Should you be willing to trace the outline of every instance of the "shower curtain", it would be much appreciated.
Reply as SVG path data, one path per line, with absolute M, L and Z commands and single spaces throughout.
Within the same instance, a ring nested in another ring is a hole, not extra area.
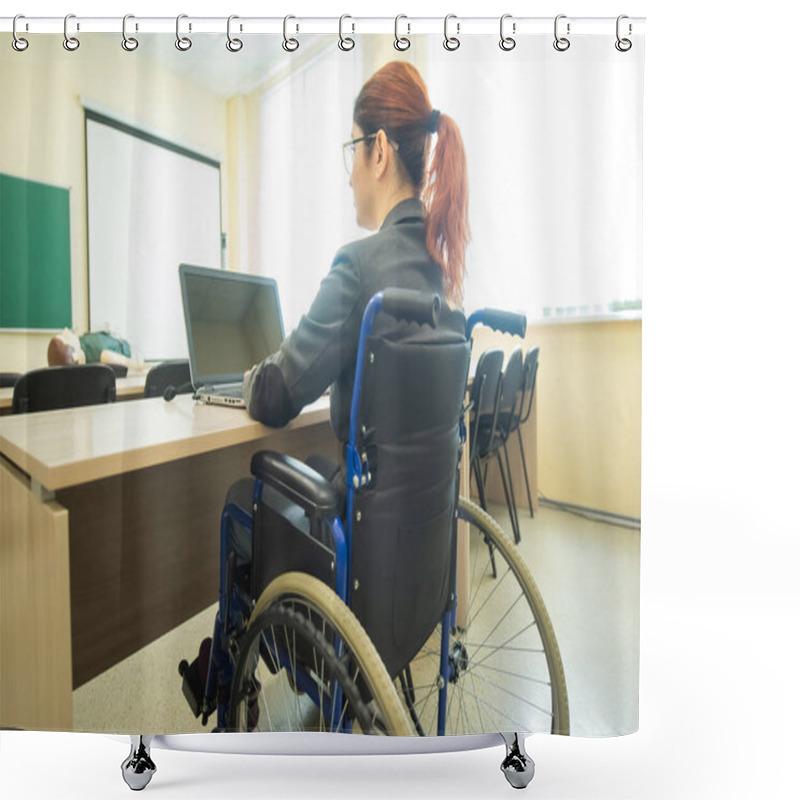
M 178 26 L 176 33 L 136 31 L 134 20 L 120 33 L 80 32 L 67 20 L 64 34 L 18 32 L 0 36 L 0 167 L 2 215 L 0 369 L 22 374 L 48 366 L 48 344 L 60 331 L 107 332 L 131 344 L 129 374 L 117 380 L 116 427 L 102 427 L 95 407 L 3 416 L 2 611 L 0 726 L 38 730 L 186 733 L 207 731 L 185 700 L 177 664 L 193 661 L 203 638 L 212 636 L 219 589 L 219 518 L 228 485 L 245 473 L 257 436 L 234 459 L 219 455 L 220 443 L 201 455 L 170 452 L 135 409 L 151 408 L 161 421 L 208 411 L 187 396 L 142 398 L 147 370 L 158 362 L 189 357 L 178 269 L 181 263 L 275 279 L 286 336 L 298 326 L 342 245 L 374 234 L 359 226 L 341 149 L 353 138 L 353 104 L 364 82 L 391 61 L 412 63 L 427 86 L 431 104 L 457 123 L 466 151 L 471 239 L 465 256 L 464 311 L 494 308 L 525 315 L 522 336 L 476 328 L 471 369 L 486 350 L 539 352 L 530 415 L 507 441 L 507 476 L 515 495 L 509 504 L 495 462 L 486 469 L 486 507 L 535 584 L 554 636 L 546 642 L 543 618 L 517 613 L 529 604 L 524 582 L 503 601 L 505 573 L 492 577 L 487 547 L 474 533 L 469 548 L 475 604 L 500 609 L 475 644 L 459 622 L 452 631 L 461 648 L 449 652 L 452 709 L 446 732 L 537 731 L 596 737 L 628 734 L 638 728 L 639 568 L 642 282 L 642 115 L 644 38 L 619 22 L 581 35 L 579 22 L 525 35 L 523 22 L 505 21 L 504 35 L 469 35 L 468 20 L 449 19 L 440 33 L 409 31 L 400 19 L 371 34 L 342 20 L 339 33 L 312 33 L 288 19 L 279 34 L 256 33 L 232 20 L 228 34 Z M 70 432 L 68 453 L 48 453 L 54 464 L 86 450 L 107 471 L 63 478 L 39 475 L 32 443 L 42 419 Z M 402 675 L 392 681 L 414 727 L 429 729 L 438 691 L 438 639 L 417 657 L 414 703 Z M 325 423 L 301 441 L 287 432 L 266 445 L 302 456 L 320 447 L 337 459 L 338 447 Z M 34 516 L 41 512 L 59 521 L 55 534 Z M 461 489 L 479 501 L 477 485 L 465 479 Z M 188 462 L 180 473 L 166 472 L 181 457 Z M 561 725 L 552 723 L 556 704 L 563 703 Z M 282 674 L 267 679 L 297 688 Z M 244 420 L 246 411 L 218 409 Z

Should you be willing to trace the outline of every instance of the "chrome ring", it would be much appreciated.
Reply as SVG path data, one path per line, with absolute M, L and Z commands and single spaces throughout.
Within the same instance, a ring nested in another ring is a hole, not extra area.
M 450 19 L 456 19 L 456 14 L 449 14 L 445 17 L 444 24 L 444 42 L 443 44 L 444 48 L 451 52 L 457 50 L 460 46 L 460 40 L 456 37 L 452 37 L 448 36 L 448 23 Z M 457 33 L 459 28 L 457 23 Z
M 394 45 L 395 49 L 402 52 L 407 50 L 411 47 L 411 42 L 409 38 L 399 36 L 399 19 L 407 19 L 407 15 L 398 15 L 395 19 L 395 38 Z M 410 24 L 407 23 L 408 32 L 410 33 Z
M 343 51 L 349 51 L 353 49 L 355 45 L 354 40 L 350 37 L 343 37 L 343 23 L 345 19 L 352 19 L 351 15 L 345 14 L 340 17 L 339 22 L 339 39 L 338 46 Z M 353 33 L 355 29 L 354 23 L 352 26 Z
M 616 25 L 616 37 L 615 48 L 621 52 L 628 52 L 632 47 L 632 43 L 630 39 L 620 37 L 620 26 L 621 20 L 630 18 L 626 15 L 621 15 L 617 18 Z M 631 27 L 629 23 L 629 34 L 631 31 Z
M 231 24 L 234 19 L 239 19 L 238 15 L 232 15 L 228 17 L 227 26 L 227 37 L 226 48 L 231 52 L 239 52 L 243 47 L 243 43 L 241 39 L 231 37 Z
M 554 24 L 554 34 L 555 40 L 553 44 L 554 48 L 560 52 L 563 52 L 569 49 L 571 42 L 565 37 L 559 37 L 558 24 L 560 19 L 565 19 L 568 17 L 562 13 L 556 16 Z M 567 35 L 570 31 L 570 24 L 567 22 Z
M 12 40 L 12 46 L 15 51 L 22 52 L 26 50 L 29 45 L 28 40 L 17 35 L 17 20 L 26 18 L 22 14 L 14 16 L 12 26 L 13 39 Z
M 175 45 L 177 49 L 184 52 L 190 49 L 192 45 L 191 39 L 181 35 L 180 28 L 180 23 L 182 19 L 188 18 L 188 14 L 179 14 L 176 20 L 176 40 Z
M 296 19 L 297 18 L 291 15 L 287 15 L 284 19 L 283 28 L 283 36 L 284 40 L 282 44 L 283 49 L 288 52 L 295 52 L 299 47 L 299 41 L 295 38 L 289 38 L 287 34 L 288 25 L 288 21 Z
M 503 50 L 507 52 L 514 49 L 516 45 L 515 39 L 504 35 L 504 24 L 506 19 L 512 18 L 512 14 L 504 14 L 500 20 L 500 38 L 499 47 Z
M 64 22 L 64 38 L 63 47 L 70 52 L 77 50 L 80 45 L 79 40 L 75 37 L 68 35 L 68 20 L 76 18 L 76 14 L 66 14 Z
M 134 16 L 130 14 L 124 15 L 122 26 L 122 41 L 121 45 L 124 50 L 131 52 L 137 49 L 139 43 L 136 38 L 128 36 L 127 31 L 127 21 L 134 18 Z

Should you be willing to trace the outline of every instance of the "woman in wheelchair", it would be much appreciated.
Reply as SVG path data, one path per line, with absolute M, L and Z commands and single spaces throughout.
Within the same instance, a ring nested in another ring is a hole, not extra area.
M 470 355 L 469 327 L 460 310 L 469 227 L 465 152 L 456 122 L 432 107 L 422 78 L 412 65 L 395 61 L 378 70 L 363 86 L 355 102 L 351 138 L 343 146 L 358 224 L 377 233 L 340 248 L 310 307 L 278 352 L 246 373 L 244 389 L 249 414 L 269 426 L 283 426 L 329 387 L 331 424 L 346 453 L 343 465 L 312 458 L 306 465 L 279 453 L 256 453 L 249 476 L 230 488 L 221 521 L 220 603 L 213 635 L 192 665 L 181 662 L 185 697 L 204 724 L 216 707 L 218 730 L 314 730 L 394 734 L 430 734 L 544 730 L 569 731 L 563 671 L 551 624 L 530 573 L 498 525 L 470 501 L 458 498 L 459 466 L 465 431 L 463 409 Z M 469 561 L 458 568 L 456 516 L 471 524 L 474 543 L 465 550 Z M 524 318 L 498 314 L 494 326 L 524 333 Z M 461 571 L 472 576 L 462 585 Z

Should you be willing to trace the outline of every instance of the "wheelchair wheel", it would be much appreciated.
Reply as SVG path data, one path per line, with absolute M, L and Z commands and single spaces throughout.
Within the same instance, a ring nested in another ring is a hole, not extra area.
M 229 726 L 232 730 L 354 732 L 389 735 L 413 735 L 408 715 L 373 644 L 352 612 L 329 587 L 307 573 L 284 573 L 268 585 L 256 604 L 245 632 L 234 648 L 236 663 L 232 687 Z
M 449 645 L 450 679 L 447 689 L 445 734 L 469 734 L 509 731 L 569 733 L 569 715 L 565 675 L 553 627 L 542 598 L 528 568 L 512 543 L 497 523 L 477 505 L 462 496 L 459 500 L 458 518 L 470 524 L 470 595 L 467 600 L 466 627 L 451 631 Z M 421 651 L 397 679 L 398 690 L 404 696 L 417 732 L 422 735 L 437 735 L 441 638 L 440 624 Z M 492 552 L 498 574 L 493 576 Z M 459 605 L 466 601 L 459 596 Z

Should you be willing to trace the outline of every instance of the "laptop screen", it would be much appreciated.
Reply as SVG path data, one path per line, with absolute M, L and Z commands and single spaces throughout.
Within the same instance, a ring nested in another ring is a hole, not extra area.
M 241 382 L 244 372 L 277 350 L 283 341 L 283 325 L 276 282 L 272 279 L 254 275 L 181 264 L 179 269 L 192 380 L 195 387 Z

